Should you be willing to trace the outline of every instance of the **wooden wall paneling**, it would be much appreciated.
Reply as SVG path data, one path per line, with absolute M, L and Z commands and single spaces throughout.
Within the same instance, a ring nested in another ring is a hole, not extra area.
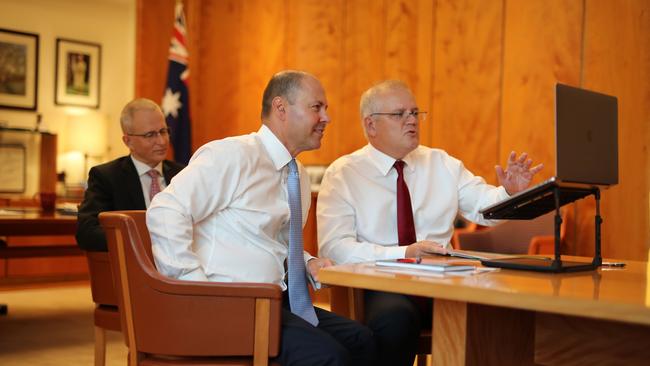
M 545 163 L 545 168 L 535 177 L 535 183 L 555 175 L 554 128 L 554 86 L 557 81 L 572 85 L 579 85 L 580 71 L 583 3 L 579 1 L 547 0 L 514 0 L 506 2 L 505 36 L 503 63 L 502 106 L 499 149 L 499 164 L 505 164 L 510 151 L 528 152 L 534 163 Z
M 415 95 L 419 107 L 423 110 L 430 111 L 431 101 L 433 37 L 434 27 L 433 21 L 434 5 L 431 0 L 402 0 L 398 1 L 387 1 L 385 7 L 385 22 L 384 79 L 397 79 L 402 80 L 408 84 Z M 421 144 L 431 145 L 431 120 L 421 125 L 420 138 Z
M 174 20 L 174 12 L 175 0 L 138 0 L 136 16 L 136 60 L 135 97 L 145 97 L 157 102 L 161 101 L 166 80 L 169 44 Z
M 433 103 L 433 65 L 435 22 L 435 6 L 434 1 L 428 0 L 419 0 L 416 5 L 417 17 L 417 36 L 416 49 L 417 53 L 416 62 L 416 68 L 418 77 L 418 81 L 413 90 L 416 96 L 418 107 L 429 113 L 425 122 L 420 124 L 420 143 L 426 146 L 431 146 L 433 126 L 431 122 L 431 114 Z
M 196 130 L 201 128 L 203 124 L 200 120 L 201 116 L 201 112 L 204 104 L 209 104 L 209 101 L 203 100 L 198 92 L 201 83 L 202 77 L 200 70 L 201 58 L 201 24 L 205 21 L 202 16 L 203 0 L 184 0 L 184 4 L 186 20 L 187 44 L 189 56 L 188 64 L 190 73 L 188 84 L 189 89 L 190 107 L 191 133 L 191 147 L 193 152 L 202 145 L 199 143 L 205 140 L 199 140 L 200 135 Z
M 239 84 L 242 90 L 240 94 L 238 109 L 241 117 L 240 124 L 241 133 L 247 133 L 259 130 L 261 122 L 260 116 L 262 95 L 265 87 L 272 75 L 284 69 L 285 61 L 284 53 L 286 45 L 285 38 L 286 32 L 285 5 L 284 1 L 250 0 L 243 1 L 241 34 L 240 63 Z
M 418 0 L 386 1 L 385 28 L 385 36 L 384 73 L 385 79 L 399 79 L 404 81 L 410 86 L 412 90 L 416 90 L 420 80 L 417 74 L 417 60 L 420 55 L 420 50 L 417 48 L 418 44 L 418 27 L 416 26 L 418 17 Z
M 491 1 L 487 2 L 442 0 L 437 2 L 436 15 L 433 108 L 429 124 L 433 125 L 433 146 L 444 149 L 450 154 L 464 162 L 465 166 L 475 174 L 482 176 L 491 183 L 496 183 L 494 167 L 498 160 L 499 120 L 501 95 L 502 49 L 503 1 Z
M 359 104 L 361 94 L 370 87 L 383 79 L 384 30 L 383 26 L 384 2 L 372 0 L 361 0 L 359 1 L 346 1 L 345 6 L 345 23 L 343 33 L 343 71 L 344 77 L 340 86 L 341 95 L 340 108 L 341 119 L 333 122 L 337 136 L 338 144 L 335 158 L 341 155 L 350 153 L 364 146 L 367 142 L 364 136 L 359 113 Z
M 175 0 L 138 0 L 136 14 L 135 91 L 135 98 L 145 97 L 161 104 L 165 86 L 168 64 L 169 46 L 174 22 Z M 167 158 L 173 159 L 173 145 L 167 154 Z
M 650 237 L 648 206 L 648 191 L 650 186 L 647 175 L 649 142 L 647 138 L 650 121 L 650 38 L 650 2 L 642 0 L 634 0 L 623 2 L 607 2 L 587 0 L 586 5 L 584 71 L 584 87 L 617 96 L 619 105 L 618 137 L 619 143 L 619 184 L 602 192 L 601 206 L 603 219 L 602 243 L 604 256 L 626 259 L 647 260 Z M 593 253 L 594 234 L 594 204 L 592 200 L 578 203 L 578 253 Z
M 241 134 L 245 132 L 242 123 L 243 119 L 240 108 L 241 89 L 239 83 L 240 72 L 244 72 L 240 66 L 240 51 L 245 45 L 241 42 L 242 12 L 243 3 L 237 0 L 206 0 L 201 2 L 200 21 L 200 60 L 198 60 L 198 70 L 193 74 L 195 80 L 201 80 L 191 93 L 196 93 L 199 100 L 200 110 L 193 114 L 194 124 L 194 143 L 198 147 L 212 140 Z
M 287 67 L 306 71 L 315 75 L 322 83 L 326 92 L 329 106 L 328 113 L 332 122 L 326 129 L 320 149 L 305 152 L 300 155 L 300 160 L 305 164 L 328 164 L 338 157 L 337 130 L 345 127 L 341 122 L 341 90 L 340 86 L 344 77 L 343 73 L 342 32 L 345 21 L 345 12 L 342 0 L 334 0 L 325 2 L 317 0 L 287 0 Z

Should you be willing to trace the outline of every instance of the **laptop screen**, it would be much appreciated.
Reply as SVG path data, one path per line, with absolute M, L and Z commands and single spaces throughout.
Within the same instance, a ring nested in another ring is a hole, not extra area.
M 561 84 L 556 84 L 556 174 L 560 181 L 602 185 L 612 185 L 618 183 L 618 140 L 617 123 L 618 117 L 616 97 L 598 93 Z

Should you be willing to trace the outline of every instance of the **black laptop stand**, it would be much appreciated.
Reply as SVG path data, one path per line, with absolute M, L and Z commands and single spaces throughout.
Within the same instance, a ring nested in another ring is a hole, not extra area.
M 516 257 L 497 259 L 489 259 L 480 261 L 485 267 L 492 267 L 557 273 L 564 272 L 588 271 L 595 269 L 602 265 L 601 248 L 601 227 L 602 219 L 600 215 L 600 191 L 598 187 L 584 188 L 564 187 L 554 185 L 532 197 L 524 204 L 519 203 L 506 208 L 500 212 L 495 212 L 490 215 L 490 219 L 531 219 L 555 209 L 554 236 L 554 258 Z M 560 250 L 561 241 L 560 234 L 562 219 L 559 207 L 590 195 L 594 195 L 596 203 L 595 226 L 595 255 L 591 262 L 562 261 Z

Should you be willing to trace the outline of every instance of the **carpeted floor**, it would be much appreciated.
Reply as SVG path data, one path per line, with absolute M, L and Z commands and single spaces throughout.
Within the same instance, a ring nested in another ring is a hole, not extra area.
M 0 366 L 85 366 L 94 365 L 94 331 L 92 314 L 94 306 L 92 301 L 88 282 L 72 282 L 74 283 L 35 285 L 21 288 L 11 287 L 0 287 L 0 304 L 8 304 L 8 314 L 0 316 Z M 124 343 L 121 333 L 107 331 L 106 366 L 118 366 L 127 365 L 128 350 Z M 317 303 L 320 307 L 329 309 L 329 303 Z M 432 364 L 429 358 L 428 365 Z
M 76 283 L 44 287 L 15 289 L 0 288 L 0 303 L 8 305 L 8 314 L 0 317 L 0 366 L 21 366 L 30 365 L 47 366 L 52 365 L 83 366 L 94 365 L 94 340 L 92 312 L 94 307 L 91 298 L 88 282 L 78 282 Z M 128 351 L 123 342 L 121 333 L 108 331 L 107 336 L 106 365 L 126 365 Z

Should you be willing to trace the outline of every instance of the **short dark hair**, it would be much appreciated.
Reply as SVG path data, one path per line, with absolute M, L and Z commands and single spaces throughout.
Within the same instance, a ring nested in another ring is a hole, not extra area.
M 261 116 L 262 119 L 267 118 L 271 111 L 272 105 L 272 101 L 275 97 L 280 96 L 286 98 L 290 104 L 294 103 L 294 92 L 301 87 L 301 83 L 304 78 L 310 74 L 304 73 L 306 72 L 291 70 L 285 70 L 277 73 L 271 78 L 266 87 L 263 94 Z

